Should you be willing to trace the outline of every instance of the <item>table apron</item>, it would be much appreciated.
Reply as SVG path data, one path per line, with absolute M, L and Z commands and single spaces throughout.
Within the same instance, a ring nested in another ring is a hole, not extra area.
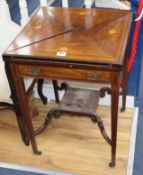
M 87 81 L 106 82 L 110 83 L 113 75 L 114 73 L 114 71 L 101 70 L 94 68 L 96 69 L 84 69 L 69 67 L 70 68 L 64 67 L 42 66 L 24 65 L 19 65 L 15 67 L 17 67 L 18 75 L 20 77 L 26 77 L 43 78 L 54 79 L 52 80 L 61 79 L 76 80 Z

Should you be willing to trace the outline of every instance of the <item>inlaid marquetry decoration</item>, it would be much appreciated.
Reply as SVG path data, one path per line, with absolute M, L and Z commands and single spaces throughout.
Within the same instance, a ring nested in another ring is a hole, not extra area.
M 57 54 L 57 52 L 65 52 L 62 59 L 79 60 L 91 62 L 96 58 L 96 61 L 110 62 L 112 63 L 116 61 L 120 63 L 123 59 L 123 55 L 124 47 L 121 43 L 126 40 L 128 36 L 123 30 L 124 28 L 128 28 L 129 24 L 127 21 L 130 17 L 129 11 L 122 11 L 118 10 L 102 9 L 80 9 L 76 9 L 62 10 L 59 8 L 44 8 L 39 10 L 29 23 L 24 31 L 19 37 L 15 39 L 14 43 L 9 47 L 9 51 L 16 50 L 14 54 L 22 55 L 26 55 L 41 56 L 46 58 L 61 58 L 62 54 Z M 68 58 L 64 56 L 68 54 Z M 82 51 L 85 50 L 86 54 Z M 86 49 L 88 45 L 88 51 Z M 16 47 L 14 47 L 16 43 Z

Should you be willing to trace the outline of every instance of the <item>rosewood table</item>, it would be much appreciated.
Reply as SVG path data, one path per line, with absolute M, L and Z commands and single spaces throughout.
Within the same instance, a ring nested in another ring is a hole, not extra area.
M 132 17 L 132 12 L 130 11 L 107 9 L 87 9 L 52 8 L 48 8 L 44 7 L 37 10 L 28 23 L 18 35 L 3 54 L 3 58 L 5 62 L 5 67 L 7 76 L 11 90 L 11 96 L 13 101 L 19 127 L 24 143 L 28 146 L 30 142 L 34 153 L 40 154 L 40 151 L 38 150 L 35 137 L 36 133 L 33 128 L 29 110 L 28 102 L 23 80 L 24 77 L 31 77 L 37 79 L 51 79 L 56 83 L 57 80 L 65 80 L 84 81 L 94 83 L 109 83 L 111 86 L 110 90 L 107 88 L 103 88 L 111 92 L 111 138 L 109 142 L 111 145 L 111 161 L 110 166 L 115 166 L 116 156 L 117 125 L 118 121 L 118 106 L 120 82 L 123 78 L 122 94 L 123 100 L 122 107 L 122 111 L 125 111 L 126 95 L 127 69 L 127 59 L 128 41 Z

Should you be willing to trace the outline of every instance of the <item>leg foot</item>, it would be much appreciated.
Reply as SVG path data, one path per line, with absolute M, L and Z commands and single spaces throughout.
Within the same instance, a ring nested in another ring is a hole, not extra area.
M 109 165 L 111 167 L 115 167 L 116 164 L 112 162 L 110 162 Z
M 126 108 L 124 107 L 122 107 L 121 110 L 121 112 L 124 112 Z
M 42 153 L 42 151 L 37 151 L 36 153 L 37 155 L 41 155 Z

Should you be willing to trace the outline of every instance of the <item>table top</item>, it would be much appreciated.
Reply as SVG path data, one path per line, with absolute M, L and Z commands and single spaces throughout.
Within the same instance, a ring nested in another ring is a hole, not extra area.
M 124 54 L 128 41 L 132 18 L 132 11 L 126 10 L 101 9 L 99 8 L 95 9 L 77 8 L 63 8 L 43 7 L 38 9 L 36 13 L 32 17 L 28 23 L 24 28 L 18 35 L 10 45 L 4 54 L 8 55 L 12 55 L 16 58 L 23 58 L 29 60 L 60 61 L 71 62 L 94 63 L 122 65 L 124 58 Z

